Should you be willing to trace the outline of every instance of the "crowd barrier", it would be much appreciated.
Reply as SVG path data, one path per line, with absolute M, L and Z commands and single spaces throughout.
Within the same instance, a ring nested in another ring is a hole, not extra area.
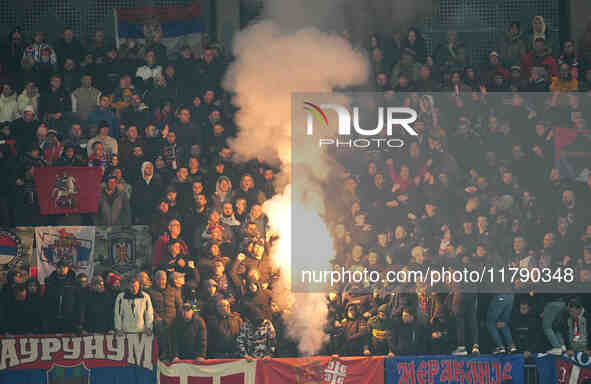
M 382 357 L 340 357 L 318 356 L 311 357 L 259 359 L 251 361 L 243 359 L 211 359 L 200 362 L 183 360 L 172 363 L 158 361 L 157 345 L 153 336 L 141 334 L 110 334 L 66 335 L 56 334 L 7 336 L 0 338 L 0 384 L 155 384 L 337 384 L 531 384 L 582 383 L 591 378 L 591 360 L 585 353 L 578 353 L 571 357 L 540 354 L 534 360 L 526 362 L 521 354 L 496 356 L 490 355 L 462 357 L 443 355 Z

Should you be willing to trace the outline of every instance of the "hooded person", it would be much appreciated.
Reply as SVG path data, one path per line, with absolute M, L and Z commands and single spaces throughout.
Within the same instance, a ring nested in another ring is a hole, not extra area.
M 153 210 L 157 203 L 159 197 L 162 195 L 163 187 L 160 177 L 154 175 L 154 166 L 152 162 L 146 161 L 142 163 L 140 171 L 140 176 L 133 186 L 134 193 L 131 202 L 133 217 L 133 222 L 138 225 L 148 225 L 152 220 L 154 212 Z
M 221 211 L 224 203 L 232 201 L 232 184 L 230 179 L 226 176 L 222 174 L 217 180 L 215 188 L 215 192 L 212 194 L 211 201 L 214 209 Z

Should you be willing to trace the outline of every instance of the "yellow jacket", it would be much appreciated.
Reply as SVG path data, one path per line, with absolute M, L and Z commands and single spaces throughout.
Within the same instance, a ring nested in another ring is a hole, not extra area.
M 574 91 L 578 90 L 578 80 L 573 78 L 574 79 L 566 80 L 560 80 L 557 76 L 553 76 L 551 85 L 550 86 L 550 91 L 555 92 L 555 91 L 564 92 Z

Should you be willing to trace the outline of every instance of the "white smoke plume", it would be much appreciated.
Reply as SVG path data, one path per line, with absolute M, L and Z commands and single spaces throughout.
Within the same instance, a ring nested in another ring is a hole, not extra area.
M 300 352 L 305 355 L 317 354 L 325 339 L 324 330 L 327 312 L 324 295 L 320 293 L 291 293 L 288 288 L 291 282 L 291 214 L 303 215 L 310 238 L 310 254 L 322 254 L 325 265 L 334 254 L 329 233 L 322 219 L 324 198 L 321 185 L 327 178 L 332 166 L 327 157 L 317 148 L 298 148 L 294 157 L 291 149 L 292 94 L 330 92 L 334 89 L 366 83 L 369 71 L 367 59 L 340 36 L 322 32 L 317 23 L 330 17 L 332 6 L 339 7 L 340 1 L 270 0 L 265 13 L 268 19 L 247 28 L 235 37 L 233 51 L 235 58 L 224 81 L 224 88 L 234 93 L 233 104 L 240 109 L 237 115 L 238 136 L 228 144 L 235 154 L 236 160 L 243 161 L 261 157 L 280 166 L 283 192 L 263 205 L 263 209 L 269 218 L 271 229 L 281 237 L 271 251 L 273 261 L 281 270 L 282 280 L 274 288 L 274 299 L 281 306 L 291 306 L 291 311 L 284 316 L 290 336 L 298 342 Z M 293 165 L 306 168 L 306 180 L 302 180 L 298 171 L 297 190 L 305 190 L 306 200 L 302 199 L 299 192 L 291 196 L 289 185 Z M 308 23 L 310 15 L 314 15 L 312 22 Z

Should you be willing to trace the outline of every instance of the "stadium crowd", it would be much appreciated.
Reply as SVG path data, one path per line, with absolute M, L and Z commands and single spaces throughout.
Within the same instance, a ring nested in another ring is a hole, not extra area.
M 154 241 L 152 265 L 125 279 L 113 272 L 93 276 L 77 275 L 62 261 L 43 287 L 20 271 L 10 271 L 2 295 L 0 331 L 5 334 L 138 332 L 155 333 L 162 360 L 237 357 L 295 356 L 298 352 L 282 314 L 298 308 L 279 308 L 271 294 L 277 274 L 268 258 L 272 237 L 261 204 L 274 195 L 277 170 L 260 159 L 235 164 L 226 141 L 237 134 L 230 96 L 220 85 L 230 60 L 219 45 L 207 41 L 200 48 L 183 47 L 176 58 L 170 57 L 158 34 L 145 45 L 129 40 L 117 48 L 98 30 L 89 43 L 83 45 L 68 27 L 60 40 L 50 45 L 38 31 L 29 42 L 21 29 L 12 30 L 2 50 L 0 74 L 0 166 L 4 181 L 0 187 L 0 218 L 2 227 L 52 225 L 149 226 Z M 524 29 L 512 22 L 504 39 L 491 48 L 487 61 L 478 67 L 468 56 L 459 35 L 450 31 L 445 42 L 429 53 L 418 28 L 386 36 L 369 36 L 367 44 L 353 44 L 368 53 L 373 74 L 364 90 L 377 90 L 386 101 L 410 105 L 420 112 L 414 127 L 420 134 L 401 151 L 368 151 L 362 156 L 341 152 L 333 154 L 348 168 L 338 192 L 333 191 L 327 220 L 333 233 L 336 255 L 331 262 L 337 269 L 386 271 L 440 264 L 455 268 L 484 265 L 559 268 L 574 267 L 576 284 L 591 280 L 591 173 L 579 171 L 587 159 L 585 110 L 591 99 L 591 34 L 576 48 L 573 40 L 554 47 L 541 15 Z M 327 294 L 328 315 L 324 353 L 344 355 L 475 354 L 483 353 L 586 352 L 589 348 L 585 311 L 591 304 L 588 294 L 538 293 L 533 285 L 528 292 L 472 292 L 453 284 L 439 292 L 420 285 L 406 290 L 367 284 L 341 284 Z M 100 167 L 104 176 L 96 215 L 43 216 L 40 211 L 33 172 L 44 166 Z M 571 133 L 565 146 L 563 141 L 565 129 Z

